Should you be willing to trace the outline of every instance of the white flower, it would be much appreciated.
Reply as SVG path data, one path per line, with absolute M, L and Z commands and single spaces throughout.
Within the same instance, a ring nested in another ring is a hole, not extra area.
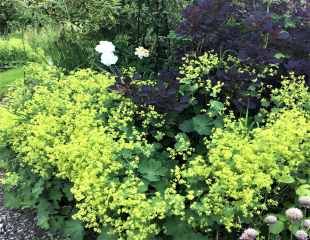
M 303 226 L 308 230 L 310 230 L 310 219 L 305 219 L 307 220 L 304 220 Z
M 273 215 L 267 215 L 269 216 L 265 217 L 264 221 L 268 224 L 275 224 L 277 221 L 277 217 Z
M 145 58 L 149 57 L 150 53 L 149 50 L 146 49 L 142 47 L 139 47 L 135 49 L 135 55 L 139 57 L 141 59 L 145 57 L 147 57 Z
M 118 62 L 118 57 L 112 52 L 108 53 L 110 52 L 105 52 L 107 53 L 103 53 L 101 56 L 101 63 L 102 63 L 107 66 L 110 66 L 116 64 L 117 60 Z
M 255 229 L 251 228 L 247 228 L 249 229 L 246 229 L 243 233 L 240 238 L 240 240 L 255 240 L 258 234 L 258 233 Z
M 285 213 L 288 218 L 292 221 L 298 221 L 302 219 L 303 218 L 303 214 L 301 210 L 297 208 L 290 208 L 288 209 L 287 209 Z
M 106 41 L 100 41 L 99 45 L 96 46 L 95 50 L 100 53 L 104 54 L 105 53 L 113 53 L 115 51 L 115 47 L 112 42 Z
M 303 230 L 300 230 L 296 231 L 295 235 L 298 240 L 307 240 L 308 239 L 308 235 L 307 232 L 306 232 Z
M 299 204 L 303 207 L 308 208 L 310 208 L 310 196 L 301 196 L 298 200 Z
M 118 62 L 118 57 L 114 54 L 115 48 L 115 47 L 112 42 L 106 41 L 100 41 L 99 45 L 96 46 L 95 50 L 100 53 L 101 53 L 101 63 L 102 63 L 107 66 L 110 66 L 116 64 L 117 60 Z

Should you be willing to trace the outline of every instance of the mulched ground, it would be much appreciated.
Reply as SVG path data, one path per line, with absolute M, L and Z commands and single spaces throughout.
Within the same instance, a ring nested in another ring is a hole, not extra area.
M 8 209 L 4 207 L 3 196 L 3 189 L 0 183 L 0 240 L 43 240 L 48 239 L 47 234 L 36 226 L 36 216 L 32 211 L 28 210 L 16 210 Z M 0 172 L 0 177 L 2 175 Z

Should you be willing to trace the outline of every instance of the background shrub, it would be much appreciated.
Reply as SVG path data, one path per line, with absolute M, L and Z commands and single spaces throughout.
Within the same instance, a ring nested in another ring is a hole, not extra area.
M 135 240 L 154 239 L 238 239 L 241 227 L 261 225 L 257 220 L 270 211 L 279 212 L 295 201 L 298 195 L 309 190 L 309 109 L 308 40 L 305 36 L 309 30 L 307 8 L 302 1 L 233 1 L 194 0 L 184 11 L 184 17 L 175 34 L 172 30 L 181 17 L 175 12 L 188 1 L 70 1 L 46 1 L 24 1 L 25 16 L 34 16 L 36 25 L 26 21 L 20 25 L 23 39 L 3 40 L 2 46 L 13 46 L 9 52 L 3 47 L 3 63 L 13 66 L 33 61 L 42 61 L 46 53 L 50 65 L 31 64 L 26 68 L 23 81 L 11 90 L 5 104 L 0 110 L 1 155 L 7 156 L 2 164 L 8 173 L 5 180 L 7 205 L 11 207 L 30 207 L 38 210 L 38 225 L 57 234 L 67 235 L 76 240 L 96 236 L 100 239 L 131 239 Z M 89 69 L 73 70 L 90 66 L 94 69 L 102 69 L 94 49 L 99 40 L 112 40 L 116 44 L 121 72 L 116 78 L 107 72 L 99 73 Z M 151 49 L 151 57 L 143 62 L 132 56 L 134 49 L 141 45 Z M 32 25 L 30 32 L 24 27 L 28 24 Z
M 9 38 L 7 39 L 3 38 L 1 39 L 0 40 L 0 64 L 1 68 L 10 68 L 16 66 L 22 65 L 28 62 L 41 62 L 45 60 L 43 51 L 40 49 L 33 49 L 29 44 L 18 38 Z
M 13 22 L 14 21 L 18 11 L 18 7 L 17 1 L 11 0 L 2 0 L 0 4 L 0 34 L 3 34 L 9 32 L 10 28 L 10 26 Z
M 307 82 L 309 85 L 309 38 L 305 37 L 310 34 L 309 19 L 309 5 L 302 1 L 255 1 L 255 3 L 248 1 L 226 1 L 204 0 L 189 5 L 183 12 L 183 20 L 177 30 L 178 34 L 190 38 L 192 41 L 184 46 L 181 55 L 187 54 L 199 56 L 210 50 L 216 52 L 221 63 L 205 77 L 215 82 L 224 83 L 224 95 L 231 97 L 233 107 L 239 111 L 247 109 L 254 112 L 258 110 L 261 96 L 269 96 L 268 88 L 278 88 L 281 80 L 281 75 L 285 75 L 292 71 L 305 76 Z M 264 90 L 261 94 L 257 91 L 262 85 Z
M 124 66 L 130 65 L 138 60 L 133 55 L 136 47 L 143 45 L 152 51 L 151 60 L 148 67 L 157 71 L 164 66 L 174 62 L 174 58 L 171 53 L 175 51 L 174 43 L 178 40 L 173 34 L 169 34 L 172 29 L 173 31 L 180 20 L 180 11 L 190 0 L 174 1 L 164 1 L 160 0 L 144 1 L 140 0 L 128 1 L 111 0 L 107 1 L 104 0 L 80 1 L 63 0 L 55 1 L 46 0 L 42 1 L 22 1 L 21 8 L 24 14 L 20 17 L 19 28 L 24 28 L 30 26 L 40 29 L 45 26 L 49 29 L 51 25 L 55 25 L 56 32 L 60 33 L 58 39 L 54 39 L 49 44 L 55 52 L 52 56 L 55 64 L 69 71 L 81 67 L 91 67 L 97 69 L 100 65 L 99 61 L 94 62 L 94 47 L 102 39 L 113 41 L 117 45 L 120 63 Z M 32 21 L 26 20 L 28 15 Z M 169 57 L 169 63 L 165 61 Z M 19 18 L 15 17 L 16 22 Z M 81 57 L 74 57 L 76 55 Z

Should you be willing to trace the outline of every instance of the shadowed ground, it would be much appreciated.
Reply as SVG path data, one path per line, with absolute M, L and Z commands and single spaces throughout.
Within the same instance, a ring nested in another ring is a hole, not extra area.
M 35 215 L 32 211 L 28 210 L 14 210 L 5 208 L 4 204 L 3 193 L 3 189 L 0 183 L 0 240 L 39 240 L 48 239 L 45 233 L 36 226 L 36 219 Z M 1 179 L 4 173 L 0 172 L 0 177 Z

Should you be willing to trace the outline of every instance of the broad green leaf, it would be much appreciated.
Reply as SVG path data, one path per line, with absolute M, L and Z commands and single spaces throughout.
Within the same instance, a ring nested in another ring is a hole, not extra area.
M 35 199 L 39 198 L 39 197 L 43 191 L 44 189 L 44 181 L 41 177 L 38 182 L 37 181 L 32 189 L 32 192 L 33 196 Z
M 155 187 L 157 191 L 164 194 L 164 193 L 168 186 L 169 182 L 169 181 L 166 180 L 168 179 L 161 179 L 161 181 L 159 181 L 155 182 L 151 185 Z
M 283 54 L 284 53 L 279 52 L 277 53 L 273 56 L 277 59 L 282 59 L 287 57 Z
M 140 193 L 143 193 L 147 191 L 148 189 L 149 183 L 147 181 L 143 181 L 143 183 L 139 185 L 138 189 Z
M 73 187 L 69 184 L 65 184 L 62 190 L 65 195 L 66 198 L 70 201 L 74 200 L 73 199 L 73 194 L 71 192 L 71 187 Z
M 296 191 L 296 194 L 299 196 L 310 196 L 310 186 L 309 184 L 306 184 L 299 186 Z
M 49 189 L 49 199 L 51 200 L 56 204 L 63 196 L 63 194 L 59 188 L 56 187 L 52 187 L 54 188 Z
M 49 231 L 54 232 L 58 232 L 63 230 L 64 222 L 65 224 L 65 218 L 67 217 L 63 216 L 57 215 L 50 218 L 49 225 L 50 223 L 50 227 Z
M 289 230 L 294 234 L 299 230 L 300 230 L 300 223 L 295 223 L 293 224 L 292 224 L 289 226 Z
M 217 118 L 217 119 L 213 121 L 214 127 L 217 128 L 223 128 L 224 127 L 224 123 L 223 119 L 219 118 Z
M 193 123 L 193 128 L 198 134 L 203 135 L 210 135 L 212 131 L 213 121 L 208 115 L 197 115 L 192 119 Z
M 49 229 L 50 225 L 49 224 L 49 220 L 50 208 L 51 210 L 50 205 L 47 200 L 43 199 L 41 199 L 37 207 L 37 211 L 38 225 L 39 226 L 43 229 Z
M 15 193 L 10 191 L 6 191 L 4 195 L 4 206 L 7 208 L 12 208 L 12 209 L 21 207 L 22 204 L 19 198 L 17 198 Z
M 212 100 L 210 103 L 210 111 L 213 113 L 221 113 L 219 112 L 223 111 L 224 107 L 224 104 L 223 103 L 218 101 Z
M 287 184 L 290 184 L 295 182 L 295 180 L 292 176 L 286 175 L 287 176 L 282 176 L 280 177 L 279 182 Z
M 285 224 L 281 221 L 277 221 L 275 224 L 271 224 L 269 227 L 270 232 L 273 234 L 277 235 L 282 232 L 285 228 Z
M 138 169 L 138 170 L 147 181 L 154 182 L 159 181 L 161 176 L 165 176 L 167 172 L 168 169 L 163 166 L 161 161 L 153 159 L 146 159 L 142 161 L 141 162 Z
M 194 128 L 192 119 L 188 120 L 187 120 L 182 123 L 179 125 L 179 129 L 186 133 L 189 133 L 194 131 Z
M 7 148 L 5 146 L 1 146 L 0 144 L 0 161 L 7 162 L 11 157 L 11 151 Z M 4 165 L 6 165 L 5 163 Z
M 65 222 L 63 232 L 64 230 L 64 235 L 69 236 L 73 240 L 83 240 L 84 238 L 85 233 L 83 225 L 82 226 L 81 222 L 74 220 L 70 220 Z

